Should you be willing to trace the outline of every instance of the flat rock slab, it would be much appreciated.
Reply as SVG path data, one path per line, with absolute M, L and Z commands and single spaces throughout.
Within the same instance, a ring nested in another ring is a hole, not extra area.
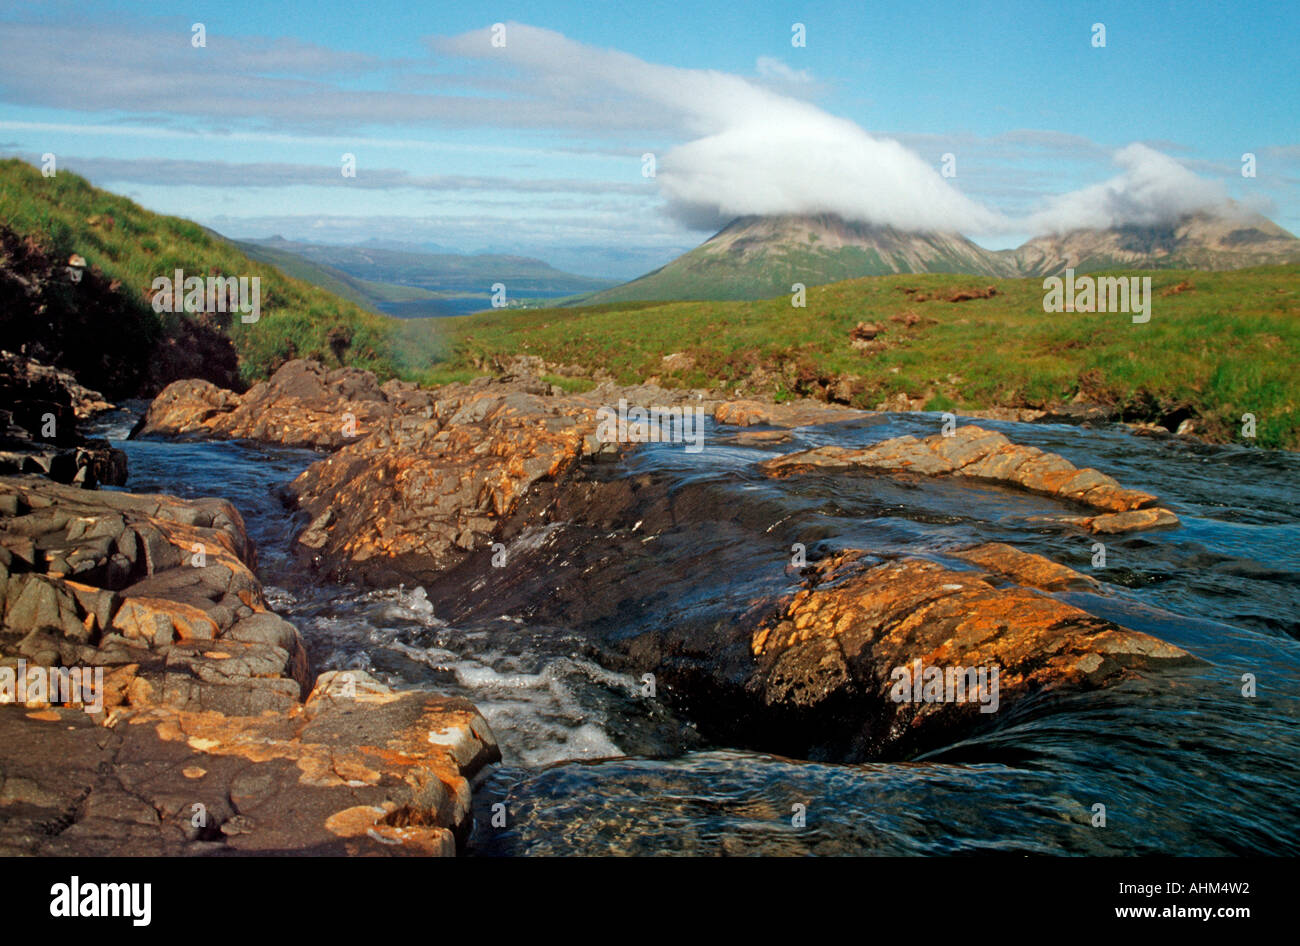
M 980 567 L 988 572 L 1025 586 L 1047 591 L 1080 590 L 1100 590 L 1100 585 L 1095 579 L 1039 555 L 1022 551 L 1003 543 L 986 543 L 951 553 L 956 557 Z
M 31 711 L 15 706 L 0 707 L 0 854 L 102 856 L 110 855 L 259 854 L 417 856 L 453 856 L 470 825 L 470 778 L 500 755 L 489 726 L 469 703 L 417 691 L 393 692 L 359 671 L 324 673 L 309 699 L 290 713 L 245 717 L 178 711 L 165 707 L 117 712 L 105 727 L 77 709 L 59 708 Z
M 907 436 L 890 439 L 859 450 L 833 446 L 815 448 L 767 460 L 760 467 L 771 476 L 783 476 L 814 468 L 855 468 L 894 473 L 966 477 L 977 481 L 997 483 L 1093 508 L 1102 514 L 1088 517 L 1060 517 L 1065 521 L 1097 533 L 1120 532 L 1179 525 L 1176 515 L 1159 506 L 1154 495 L 1122 487 L 1114 478 L 1090 468 L 1079 469 L 1062 456 L 1011 442 L 1005 435 L 968 424 L 948 435 L 938 434 L 923 439 Z
M 752 400 L 735 400 L 718 403 L 714 410 L 714 419 L 719 424 L 744 427 L 755 426 L 769 426 L 783 428 L 791 428 L 843 422 L 870 416 L 871 412 L 832 406 L 810 400 L 782 403 L 770 403 Z

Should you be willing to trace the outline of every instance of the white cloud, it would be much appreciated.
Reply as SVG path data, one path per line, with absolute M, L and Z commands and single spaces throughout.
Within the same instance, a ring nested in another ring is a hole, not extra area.
M 833 212 L 849 218 L 907 229 L 935 229 L 983 232 L 1005 228 L 1004 218 L 960 194 L 931 164 L 895 141 L 874 137 L 852 122 L 832 115 L 816 106 L 731 74 L 650 64 L 627 53 L 587 46 L 550 31 L 509 22 L 505 48 L 491 47 L 489 30 L 479 30 L 434 44 L 441 51 L 481 60 L 496 58 L 533 74 L 539 99 L 601 89 L 597 107 L 613 104 L 672 118 L 690 140 L 659 155 L 656 176 L 673 216 L 698 228 L 716 227 L 740 215 Z
M 779 113 L 764 121 L 743 121 L 670 151 L 660 163 L 660 184 L 676 216 L 697 225 L 714 225 L 744 214 L 837 213 L 847 218 L 909 230 L 928 229 L 985 232 L 1003 228 L 1002 217 L 960 194 L 923 158 L 892 140 L 874 138 L 855 125 L 811 108 L 804 112 L 774 102 L 763 111 Z
M 1115 153 L 1114 160 L 1125 169 L 1110 180 L 1051 199 L 1045 208 L 1028 218 L 1028 227 L 1036 233 L 1061 232 L 1083 228 L 1107 228 L 1124 224 L 1150 225 L 1168 222 L 1201 209 L 1228 213 L 1231 207 L 1223 184 L 1199 177 L 1176 160 L 1143 144 L 1131 144 Z
M 671 216 L 696 229 L 716 228 L 739 215 L 837 213 L 846 218 L 908 230 L 944 230 L 979 235 L 1165 222 L 1197 210 L 1226 208 L 1226 191 L 1220 184 L 1200 178 L 1174 159 L 1140 143 L 1127 146 L 1112 156 L 1125 170 L 1109 181 L 1049 199 L 1040 211 L 1013 217 L 967 197 L 928 160 L 890 137 L 874 133 L 803 100 L 736 75 L 652 64 L 626 53 L 587 46 L 552 31 L 509 22 L 506 48 L 493 48 L 486 29 L 435 42 L 435 48 L 461 57 L 507 64 L 529 74 L 537 101 L 552 108 L 586 98 L 596 119 L 607 109 L 625 117 L 628 109 L 657 118 L 656 125 L 678 128 L 685 141 L 657 155 L 657 180 Z M 1093 161 L 1106 151 L 1075 135 L 1025 130 L 1004 134 L 1001 144 L 1041 151 L 1068 151 Z M 784 82 L 811 78 L 776 59 L 763 57 L 757 63 L 759 76 Z

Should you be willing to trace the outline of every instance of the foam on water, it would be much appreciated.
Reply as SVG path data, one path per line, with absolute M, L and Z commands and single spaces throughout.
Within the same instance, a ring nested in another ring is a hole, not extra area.
M 423 587 L 358 591 L 334 588 L 327 607 L 281 588 L 268 595 L 277 609 L 301 628 L 318 670 L 361 669 L 397 688 L 423 682 L 448 695 L 462 696 L 474 702 L 497 734 L 505 761 L 531 767 L 567 760 L 615 757 L 624 754 L 604 723 L 635 689 L 632 677 L 611 672 L 580 656 L 538 649 L 537 642 L 548 637 L 527 632 L 516 622 L 498 622 L 496 627 L 460 628 L 438 619 Z

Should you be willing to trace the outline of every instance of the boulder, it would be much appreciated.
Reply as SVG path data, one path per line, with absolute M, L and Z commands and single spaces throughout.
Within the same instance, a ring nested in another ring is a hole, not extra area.
M 885 328 L 881 325 L 873 323 L 858 322 L 849 334 L 851 345 L 854 349 L 859 351 L 876 350 L 883 346 L 878 344 L 874 345 L 872 343 Z
M 744 399 L 717 403 L 714 409 L 714 418 L 717 424 L 746 427 L 758 425 L 789 428 L 844 422 L 869 416 L 869 412 L 831 406 L 819 401 L 807 399 L 776 404 Z
M 306 557 L 337 574 L 417 576 L 442 570 L 470 553 L 489 549 L 498 526 L 537 482 L 564 478 L 583 458 L 599 454 L 605 446 L 597 440 L 596 403 L 581 398 L 559 398 L 527 393 L 510 384 L 451 386 L 442 390 L 427 416 L 404 414 L 389 418 L 365 437 L 306 469 L 287 490 L 310 520 L 296 542 Z
M 0 403 L 6 406 L 0 410 L 0 474 L 35 473 L 62 482 L 93 489 L 100 484 L 121 485 L 126 481 L 126 456 L 106 441 L 82 436 L 77 423 L 112 407 L 101 395 L 80 385 L 72 375 L 23 356 L 0 351 Z
M 1030 696 L 1106 687 L 1146 672 L 1195 661 L 1187 652 L 1151 636 L 1113 624 L 1038 591 L 1015 584 L 993 583 L 981 572 L 956 571 L 927 560 L 909 558 L 880 562 L 852 549 L 829 557 L 812 568 L 800 591 L 779 601 L 753 629 L 750 642 L 756 665 L 744 687 L 776 730 L 787 724 L 786 739 L 803 738 L 802 755 L 851 759 L 906 755 L 951 742 L 992 724 L 997 715 Z M 1007 557 L 998 547 L 984 547 L 972 556 L 996 564 L 1003 578 L 1009 574 L 1052 575 L 1056 585 L 1066 574 L 1026 552 Z M 801 733 L 789 721 L 817 721 L 820 728 Z
M 428 405 L 428 397 L 411 390 L 382 388 L 371 372 L 350 368 L 328 370 L 315 361 L 299 359 L 286 363 L 268 381 L 260 382 L 241 395 L 200 380 L 181 380 L 168 385 L 153 402 L 130 436 L 200 436 L 221 439 L 248 439 L 289 446 L 333 451 L 366 435 L 377 425 L 395 414 L 398 403 L 407 411 Z

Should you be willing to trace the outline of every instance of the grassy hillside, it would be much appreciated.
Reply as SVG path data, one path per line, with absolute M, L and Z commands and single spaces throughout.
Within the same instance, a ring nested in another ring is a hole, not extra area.
M 274 266 L 287 276 L 312 284 L 359 306 L 373 311 L 373 304 L 366 291 L 362 289 L 346 274 L 330 267 L 314 263 L 294 254 L 248 242 L 224 238 L 251 259 Z
M 577 304 L 601 304 L 636 301 L 766 299 L 791 292 L 795 283 L 811 286 L 864 277 L 916 272 L 1014 276 L 1020 273 L 1008 257 L 987 250 L 956 234 L 935 232 L 905 232 L 890 227 L 847 221 L 833 214 L 748 216 L 738 217 L 699 246 L 637 280 L 584 296 Z
M 1044 313 L 1042 280 L 939 275 L 907 275 L 860 279 L 808 289 L 806 309 L 792 309 L 788 295 L 760 302 L 676 302 L 528 311 L 502 311 L 444 320 L 455 347 L 446 369 L 463 369 L 512 353 L 537 355 L 552 363 L 606 368 L 625 384 L 657 376 L 664 385 L 736 389 L 782 397 L 824 390 L 828 382 L 842 381 L 854 406 L 870 407 L 898 393 L 924 398 L 931 410 L 1058 406 L 1076 397 L 1107 405 L 1131 419 L 1156 419 L 1188 413 L 1200 432 L 1220 440 L 1238 440 L 1242 413 L 1257 416 L 1257 445 L 1300 449 L 1300 265 L 1218 272 L 1153 272 L 1151 322 L 1135 325 L 1127 314 Z M 863 352 L 852 348 L 849 333 L 859 321 L 882 325 L 878 350 Z M 992 298 L 950 303 L 948 294 L 993 283 L 999 293 Z M 688 355 L 669 371 L 662 359 L 673 352 Z
M 795 248 L 786 253 L 750 259 L 727 259 L 699 248 L 661 268 L 628 283 L 582 297 L 581 304 L 602 305 L 611 303 L 689 298 L 711 300 L 740 300 L 788 294 L 792 284 L 817 285 L 862 276 L 891 274 L 896 271 L 874 250 L 856 247 L 846 247 L 823 253 L 814 248 Z
M 749 300 L 789 293 L 794 282 L 810 286 L 869 276 L 889 275 L 897 272 L 897 267 L 875 250 L 867 247 L 842 247 L 826 250 L 810 246 L 790 248 L 781 252 L 746 258 L 713 251 L 706 247 L 699 247 L 663 267 L 625 284 L 583 296 L 576 300 L 577 304 L 588 305 L 679 299 L 717 300 Z M 972 267 L 964 260 L 936 253 L 929 264 L 932 268 L 967 273 Z
M 408 303 L 436 299 L 438 294 L 415 287 L 356 278 L 335 267 L 313 261 L 301 255 L 270 245 L 248 241 L 230 240 L 238 249 L 252 259 L 273 265 L 286 275 L 314 285 L 376 314 L 382 314 L 379 308 L 382 303 L 399 302 Z
M 0 222 L 61 258 L 77 252 L 109 279 L 120 283 L 119 291 L 133 303 L 142 336 L 177 337 L 184 314 L 155 314 L 146 300 L 154 278 L 181 269 L 188 275 L 261 276 L 261 320 L 247 325 L 236 316 L 214 320 L 235 344 L 242 376 L 249 381 L 265 376 L 290 357 L 315 357 L 328 364 L 344 363 L 373 370 L 387 378 L 403 367 L 394 355 L 392 321 L 306 282 L 286 276 L 269 263 L 252 260 L 233 245 L 185 219 L 154 214 L 127 199 L 96 188 L 77 175 L 61 171 L 53 178 L 44 178 L 36 168 L 17 159 L 0 160 Z

